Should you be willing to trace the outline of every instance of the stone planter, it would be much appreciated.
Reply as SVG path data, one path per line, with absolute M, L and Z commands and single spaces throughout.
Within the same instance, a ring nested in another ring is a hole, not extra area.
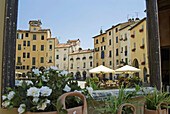
M 117 114 L 122 114 L 122 110 L 124 106 L 129 106 L 133 108 L 133 114 L 136 114 L 136 109 L 132 104 L 128 103 L 125 103 L 120 106 Z
M 150 110 L 145 107 L 144 110 L 144 114 L 168 114 L 168 104 L 164 103 L 160 103 L 158 106 L 158 110 Z M 167 108 L 165 109 L 161 109 L 161 105 L 163 104 L 166 105 Z
M 78 92 L 68 92 L 70 93 L 66 93 L 62 95 L 57 99 L 60 100 L 61 104 L 63 105 L 63 109 L 65 109 L 67 110 L 68 114 L 87 114 L 87 106 L 86 99 L 84 95 Z M 66 109 L 66 105 L 65 104 L 65 100 L 67 96 L 76 96 L 82 99 L 84 104 L 82 105 L 84 106 L 73 107 L 75 108 Z
M 24 114 L 58 114 L 57 111 L 53 111 L 55 112 L 27 112 Z

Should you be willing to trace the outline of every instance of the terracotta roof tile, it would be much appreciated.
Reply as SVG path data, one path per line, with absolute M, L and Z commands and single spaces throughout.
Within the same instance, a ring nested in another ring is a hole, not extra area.
M 59 44 L 55 47 L 57 48 L 70 47 L 72 45 L 66 44 Z
M 80 54 L 84 53 L 88 53 L 93 52 L 93 49 L 87 49 L 89 50 L 84 50 L 76 51 L 70 54 L 71 55 Z

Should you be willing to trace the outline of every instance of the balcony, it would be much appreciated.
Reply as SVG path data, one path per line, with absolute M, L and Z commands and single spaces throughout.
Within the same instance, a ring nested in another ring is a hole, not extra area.
M 144 43 L 143 45 L 139 47 L 142 49 L 144 49 L 145 45 L 144 47 Z
M 125 38 L 124 41 L 127 41 L 127 38 Z
M 140 65 L 145 65 L 145 61 L 144 61 L 140 63 L 142 64 Z
M 118 39 L 121 41 L 124 39 L 122 38 Z
M 139 32 L 143 32 L 143 28 L 139 30 Z
M 135 35 L 133 34 L 132 33 L 131 38 L 135 38 Z
M 135 52 L 136 48 L 135 48 L 131 50 L 133 51 L 131 52 Z

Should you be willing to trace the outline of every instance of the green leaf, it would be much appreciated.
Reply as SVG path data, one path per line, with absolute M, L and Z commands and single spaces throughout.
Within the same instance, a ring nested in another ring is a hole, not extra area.
M 10 91 L 13 89 L 10 87 L 6 87 L 7 90 Z
M 12 109 L 13 107 L 13 105 L 10 105 L 8 108 L 8 110 Z
M 42 87 L 42 83 L 40 79 L 40 82 L 38 84 L 39 87 Z

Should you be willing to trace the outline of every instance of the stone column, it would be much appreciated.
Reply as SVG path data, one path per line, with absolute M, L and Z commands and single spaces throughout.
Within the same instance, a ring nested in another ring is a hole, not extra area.
M 160 41 L 159 30 L 158 13 L 158 7 L 157 0 L 146 0 L 147 16 L 147 21 L 148 37 L 148 43 L 149 51 L 148 49 L 149 55 L 148 53 L 149 57 L 149 61 L 150 73 L 150 82 L 151 86 L 156 86 L 159 91 L 162 87 L 162 83 L 161 70 L 161 62 L 160 45 Z

